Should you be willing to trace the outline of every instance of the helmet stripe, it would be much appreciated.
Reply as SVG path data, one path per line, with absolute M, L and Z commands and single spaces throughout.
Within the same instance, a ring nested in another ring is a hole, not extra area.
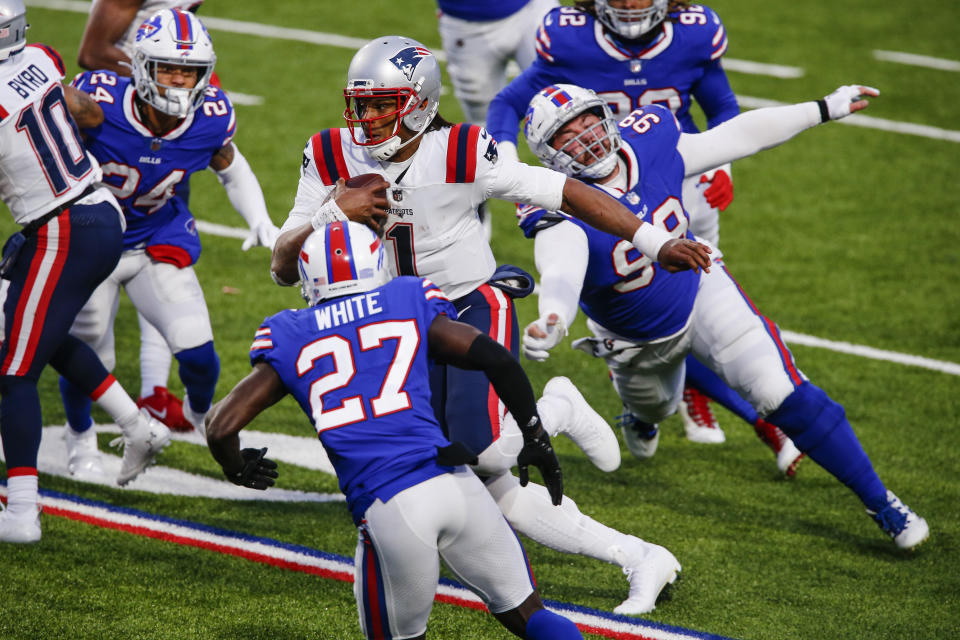
M 178 50 L 191 49 L 193 41 L 192 24 L 187 14 L 177 9 L 172 10 L 175 17 L 177 48 Z
M 326 254 L 328 279 L 330 284 L 353 280 L 357 280 L 355 264 L 344 224 L 341 220 L 334 223 L 327 225 L 325 242 L 327 249 Z

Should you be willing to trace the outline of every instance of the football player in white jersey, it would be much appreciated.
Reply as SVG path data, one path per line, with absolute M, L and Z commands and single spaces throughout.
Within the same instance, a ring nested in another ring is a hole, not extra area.
M 140 413 L 134 403 L 87 345 L 67 334 L 72 321 L 95 287 L 110 273 L 120 256 L 123 219 L 116 201 L 108 190 L 94 186 L 100 180 L 100 168 L 84 151 L 76 126 L 69 116 L 61 82 L 65 70 L 58 52 L 41 44 L 26 45 L 26 12 L 22 0 L 0 0 L 0 196 L 22 228 L 4 242 L 0 275 L 9 283 L 3 305 L 3 337 L 0 346 L 0 431 L 7 470 L 8 503 L 0 515 L 0 542 L 34 543 L 41 538 L 37 461 L 42 431 L 41 408 L 36 382 L 48 362 L 112 415 L 123 430 L 124 455 L 118 482 L 123 485 L 142 471 L 170 439 L 168 428 Z
M 93 0 L 78 52 L 78 65 L 89 70 L 108 70 L 124 76 L 131 76 L 134 44 L 138 26 L 159 10 L 176 8 L 196 13 L 203 0 Z M 140 362 L 141 370 L 141 390 L 137 403 L 173 429 L 183 431 L 193 430 L 192 426 L 183 416 L 181 400 L 167 390 L 167 385 L 172 359 L 172 355 L 162 335 L 138 311 L 138 318 L 141 334 Z M 261 225 L 252 220 L 247 222 L 251 233 L 244 241 L 242 247 L 244 251 L 256 246 L 271 247 L 279 230 L 271 222 Z M 215 72 L 211 78 L 211 85 L 220 86 Z M 186 188 L 177 197 L 187 198 Z
M 352 219 L 382 230 L 393 274 L 427 276 L 452 299 L 462 321 L 471 324 L 518 354 L 518 332 L 512 298 L 530 293 L 532 278 L 515 267 L 498 267 L 476 214 L 478 204 L 491 197 L 526 203 L 551 203 L 593 225 L 628 240 L 668 270 L 709 269 L 709 248 L 690 240 L 669 240 L 633 215 L 610 196 L 592 197 L 587 192 L 600 192 L 552 170 L 499 160 L 495 143 L 480 126 L 447 123 L 437 114 L 441 80 L 436 58 L 421 43 L 396 35 L 373 40 L 358 51 L 348 69 L 346 119 L 350 128 L 323 130 L 307 142 L 296 201 L 275 245 L 271 270 L 279 283 L 293 284 L 299 279 L 295 260 L 306 237 L 317 227 L 334 220 Z M 586 555 L 622 566 L 630 579 L 630 595 L 615 611 L 630 613 L 649 612 L 662 588 L 675 578 L 681 566 L 667 549 L 606 527 L 581 513 L 569 496 L 555 509 L 543 487 L 531 484 L 524 489 L 510 472 L 521 444 L 519 431 L 482 374 L 447 366 L 434 369 L 432 384 L 435 409 L 451 440 L 459 441 L 480 458 L 476 469 L 513 527 L 537 541 L 561 551 Z M 549 380 L 537 408 L 549 434 L 567 433 L 602 470 L 611 471 L 620 465 L 620 450 L 611 429 L 565 377 Z M 345 188 L 344 179 L 373 172 L 384 178 L 361 187 Z

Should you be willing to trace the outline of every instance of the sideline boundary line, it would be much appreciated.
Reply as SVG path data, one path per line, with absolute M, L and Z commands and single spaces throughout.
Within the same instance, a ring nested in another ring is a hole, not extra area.
M 218 528 L 190 521 L 163 516 L 127 507 L 120 507 L 70 494 L 41 489 L 40 496 L 44 514 L 73 520 L 91 525 L 232 556 L 263 564 L 344 582 L 353 582 L 353 559 L 304 546 Z M 615 614 L 558 601 L 544 600 L 548 608 L 570 618 L 583 632 L 617 640 L 733 640 L 727 637 Z M 486 608 L 477 596 L 455 581 L 441 577 L 435 598 L 436 602 L 482 611 Z M 5 481 L 0 489 L 0 497 L 7 498 Z

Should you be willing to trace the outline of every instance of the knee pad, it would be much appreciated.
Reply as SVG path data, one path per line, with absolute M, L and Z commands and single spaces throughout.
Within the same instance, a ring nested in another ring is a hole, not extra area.
M 847 422 L 844 408 L 838 403 L 832 400 L 823 390 L 809 382 L 805 382 L 785 399 L 777 409 L 766 417 L 767 421 L 777 426 L 793 440 L 797 447 L 803 451 L 811 451 L 827 438 L 833 430 Z

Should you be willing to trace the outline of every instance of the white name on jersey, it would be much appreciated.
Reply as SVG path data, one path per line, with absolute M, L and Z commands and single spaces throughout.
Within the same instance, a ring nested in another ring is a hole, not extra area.
M 383 309 L 379 306 L 379 292 L 373 292 L 357 296 L 347 298 L 336 303 L 325 306 L 321 309 L 317 309 L 314 313 L 318 328 L 322 331 L 352 322 L 356 319 L 363 319 L 364 317 L 381 313 Z

